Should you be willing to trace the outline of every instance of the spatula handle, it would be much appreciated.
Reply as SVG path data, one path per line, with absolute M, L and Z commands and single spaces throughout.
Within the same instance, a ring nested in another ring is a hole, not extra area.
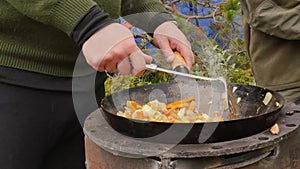
M 175 58 L 173 62 L 172 63 L 172 69 L 179 72 L 185 73 L 189 73 L 189 69 L 188 69 L 185 61 L 182 55 L 177 51 L 175 51 L 174 54 Z

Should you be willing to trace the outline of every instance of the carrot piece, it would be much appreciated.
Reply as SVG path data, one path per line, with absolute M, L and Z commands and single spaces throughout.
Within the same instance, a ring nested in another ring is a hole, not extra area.
M 168 122 L 173 123 L 174 123 L 178 120 L 175 119 L 172 119 Z
M 135 111 L 137 109 L 142 107 L 140 104 L 135 101 L 130 101 L 130 103 L 132 107 L 133 111 Z
M 191 101 L 195 99 L 195 98 L 196 97 L 192 96 L 190 97 L 189 97 L 185 99 L 170 103 L 166 105 L 167 110 L 168 109 L 178 105 L 181 105 L 182 103 L 186 103 Z
M 167 116 L 168 116 L 172 113 L 174 112 L 175 108 L 171 107 L 173 108 L 168 109 L 164 114 Z
M 137 118 L 137 119 L 142 120 L 144 120 L 145 119 L 144 114 L 144 112 L 142 111 L 138 111 L 136 112 Z
M 176 109 L 180 109 L 184 107 L 188 107 L 190 105 L 187 103 L 180 103 L 175 105 L 174 105 L 170 108 Z

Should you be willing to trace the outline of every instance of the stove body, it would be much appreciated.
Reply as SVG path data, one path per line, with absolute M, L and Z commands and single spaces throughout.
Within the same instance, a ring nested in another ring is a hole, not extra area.
M 288 116 L 282 114 L 277 121 L 280 129 L 279 135 L 272 135 L 269 130 L 257 134 L 252 136 L 240 139 L 223 142 L 213 143 L 191 144 L 182 144 L 174 145 L 146 142 L 119 134 L 110 127 L 102 117 L 101 110 L 97 110 L 88 117 L 84 128 L 86 137 L 85 139 L 86 147 L 87 168 L 90 169 L 203 169 L 208 169 L 212 168 L 221 169 L 233 169 L 237 168 L 248 169 L 300 169 L 300 130 L 299 126 L 300 122 L 300 113 L 296 113 Z

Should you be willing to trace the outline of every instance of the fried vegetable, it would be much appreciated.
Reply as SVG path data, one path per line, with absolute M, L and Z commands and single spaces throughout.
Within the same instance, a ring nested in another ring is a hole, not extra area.
M 167 108 L 178 107 L 182 107 L 183 104 L 191 101 L 195 99 L 195 98 L 196 97 L 193 96 L 189 97 L 185 99 L 178 101 L 168 104 L 167 103 Z
M 271 127 L 270 132 L 274 135 L 278 135 L 280 132 L 279 125 L 276 123 Z
M 224 119 L 220 113 L 216 112 L 212 113 L 209 117 L 209 114 L 201 113 L 198 111 L 194 96 L 167 104 L 156 100 L 151 101 L 143 105 L 140 104 L 135 101 L 127 101 L 124 112 L 121 111 L 117 112 L 117 115 L 127 118 L 130 118 L 139 120 L 159 122 L 180 123 L 188 123 L 203 122 L 220 121 L 224 121 Z
M 263 103 L 266 105 L 268 105 L 272 98 L 272 94 L 269 92 L 267 92 L 263 100 Z

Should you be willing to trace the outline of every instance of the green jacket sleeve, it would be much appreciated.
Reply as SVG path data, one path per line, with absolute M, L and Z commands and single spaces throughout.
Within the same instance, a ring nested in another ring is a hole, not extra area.
M 160 25 L 162 23 L 166 21 L 174 20 L 174 19 L 167 11 L 161 2 L 162 1 L 156 0 L 122 0 L 122 3 L 121 14 L 127 21 L 136 26 L 143 29 L 144 30 L 149 33 L 153 33 L 156 27 Z
M 13 6 L 20 12 L 25 15 L 39 22 L 49 25 L 53 26 L 63 31 L 69 35 L 71 34 L 72 30 L 76 25 L 81 18 L 93 7 L 97 5 L 93 0 L 29 0 L 25 1 L 15 0 L 5 0 Z
M 166 12 L 166 11 L 162 3 L 158 0 L 122 0 L 122 15 L 128 15 L 137 13 L 148 12 Z
M 254 28 L 267 34 L 278 37 L 283 39 L 294 40 L 300 40 L 300 2 L 296 3 L 292 6 L 287 7 L 283 7 L 271 0 L 265 0 L 258 5 L 256 9 L 249 10 L 251 16 L 247 18 L 249 24 Z M 251 6 L 252 0 L 247 0 L 248 6 Z

